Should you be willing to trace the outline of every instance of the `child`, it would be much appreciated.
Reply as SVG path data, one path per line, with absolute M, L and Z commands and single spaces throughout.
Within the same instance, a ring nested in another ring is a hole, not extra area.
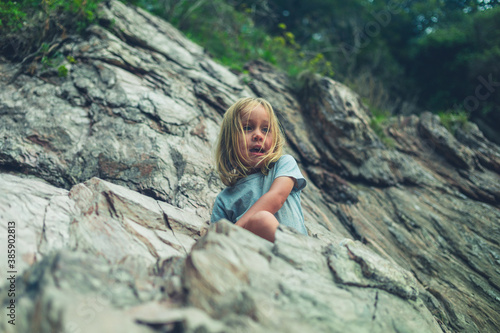
M 282 150 L 285 140 L 277 118 L 271 105 L 265 100 L 260 98 L 245 98 L 239 100 L 228 109 L 224 116 L 216 148 L 216 168 L 223 183 L 227 186 L 216 198 L 211 218 L 212 224 L 224 218 L 274 243 L 276 229 L 280 223 L 296 229 L 301 233 L 307 235 L 301 206 L 300 195 L 301 191 L 306 185 L 306 181 L 302 175 L 293 157 L 289 155 L 282 155 Z

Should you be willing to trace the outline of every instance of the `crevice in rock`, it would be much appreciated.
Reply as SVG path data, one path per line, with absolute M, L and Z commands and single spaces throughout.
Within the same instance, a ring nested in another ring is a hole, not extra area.
M 58 173 L 54 176 L 50 174 L 53 170 L 51 170 L 51 166 L 43 165 L 38 165 L 36 168 L 26 164 L 21 163 L 12 159 L 10 156 L 0 153 L 0 173 L 6 173 L 16 175 L 29 175 L 38 177 L 44 180 L 55 187 L 62 188 L 69 190 L 73 185 L 77 183 L 75 179 L 71 176 L 67 174 Z
M 186 331 L 185 323 L 185 320 L 181 319 L 169 321 L 167 321 L 160 323 L 153 323 L 138 319 L 134 320 L 138 324 L 143 325 L 155 331 L 155 332 L 176 333 L 181 333 Z
M 372 321 L 375 321 L 376 317 L 376 313 L 377 311 L 378 301 L 379 291 L 376 291 L 374 303 L 374 309 L 372 317 Z
M 154 71 L 149 71 L 144 75 L 143 79 L 147 81 L 152 89 L 158 91 L 160 90 L 167 96 L 173 97 L 170 92 L 168 88 L 170 88 L 170 87 L 167 80 L 166 82 L 165 77 L 164 77 Z
M 341 223 L 346 229 L 349 233 L 354 239 L 354 240 L 358 240 L 365 244 L 367 243 L 367 241 L 365 237 L 359 233 L 356 227 L 352 222 L 352 218 L 345 214 L 343 210 L 339 208 L 335 210 L 333 210 L 328 204 L 328 207 L 338 218 Z
M 28 168 L 22 164 L 15 161 L 9 161 L 10 157 L 0 153 L 0 172 L 5 173 L 17 175 L 22 174 L 22 175 L 26 175 L 31 174 L 30 169 L 31 168 Z
M 122 63 L 118 62 L 114 62 L 114 64 L 123 69 L 134 75 L 141 77 L 144 75 L 149 73 L 148 71 L 140 67 L 135 66 L 131 64 L 120 54 L 113 52 L 110 53 L 123 61 L 122 62 Z
M 113 33 L 119 37 L 126 42 L 129 46 L 133 47 L 137 47 L 143 49 L 147 51 L 154 52 L 162 55 L 169 61 L 186 70 L 190 70 L 194 68 L 184 66 L 183 64 L 177 61 L 168 55 L 148 45 L 147 43 L 140 39 L 133 36 L 124 34 L 118 31 L 114 31 L 111 33 Z M 143 71 L 142 75 L 148 72 L 144 71 Z
M 44 240 L 46 240 L 46 219 L 49 207 L 50 207 L 54 198 L 59 197 L 66 196 L 64 195 L 52 195 L 48 200 L 48 202 L 44 210 L 42 226 L 42 231 L 37 246 L 37 251 L 40 252 L 40 249 Z
M 451 327 L 458 331 L 463 331 L 464 327 L 465 328 L 463 320 L 458 317 L 456 312 L 453 309 L 453 304 L 447 299 L 438 291 L 432 288 L 427 288 L 428 292 L 436 298 L 443 307 L 446 312 L 446 313 L 450 319 L 449 323 L 450 323 Z
M 159 259 L 159 255 L 156 250 L 155 246 L 151 243 L 149 239 L 135 229 L 131 224 L 127 222 L 122 213 L 117 211 L 114 204 L 113 196 L 114 196 L 112 192 L 109 193 L 105 191 L 101 192 L 105 199 L 108 204 L 108 210 L 110 213 L 111 218 L 115 219 L 125 231 L 137 239 L 144 244 L 148 251 L 155 259 Z M 99 209 L 96 209 L 96 214 L 99 214 Z M 141 225 L 141 223 L 135 222 L 134 223 Z M 120 198 L 117 199 L 120 200 Z
M 158 202 L 159 201 L 156 201 L 158 206 L 160 209 L 161 210 L 163 219 L 167 228 L 171 230 L 173 235 L 182 247 L 182 248 L 187 256 L 188 252 L 184 246 L 179 240 L 177 237 L 175 230 L 172 227 L 169 221 L 169 217 Z
M 113 59 L 109 59 L 101 57 L 94 57 L 78 56 L 74 57 L 80 60 L 98 60 L 104 63 L 114 66 L 118 67 L 132 74 L 133 75 L 138 75 L 136 76 L 142 77 L 147 74 L 149 74 L 149 72 L 139 67 L 134 66 L 130 64 L 122 57 L 119 54 L 111 53 L 122 60 L 122 62 Z
M 135 190 L 142 194 L 151 198 L 158 201 L 162 201 L 168 203 L 168 204 L 172 204 L 172 198 L 165 195 L 162 196 L 161 193 L 159 193 L 153 189 L 147 188 L 143 188 L 142 189 L 141 184 L 135 183 Z M 170 183 L 167 178 L 167 180 L 170 186 Z
M 203 89 L 199 88 L 198 89 L 197 81 L 193 79 L 194 91 L 194 95 L 202 100 L 215 110 L 222 116 L 223 116 L 227 108 L 222 105 L 226 105 L 225 104 L 223 100 L 219 98 L 219 104 L 217 104 L 214 100 L 210 99 L 207 95 L 203 93 Z M 213 98 L 217 99 L 217 97 L 215 93 Z M 209 87 L 211 86 L 206 85 Z
M 180 252 L 184 252 L 186 251 L 184 247 L 183 246 L 172 242 L 162 237 L 157 234 L 158 237 L 162 243 Z M 175 238 L 175 235 L 174 236 Z
M 184 174 L 185 168 L 187 163 L 186 162 L 183 157 L 183 156 L 178 150 L 173 147 L 172 146 L 170 153 L 173 163 L 176 169 L 177 177 L 177 179 L 181 179 Z
M 37 246 L 37 251 L 40 252 L 40 249 L 43 241 L 45 237 L 46 227 L 46 217 L 48 209 L 48 208 L 50 205 L 51 201 L 54 196 L 52 196 L 49 200 L 49 201 L 44 210 L 44 212 L 42 224 L 42 231 Z
M 115 209 L 113 200 L 108 192 L 104 192 L 102 193 L 108 204 L 108 207 L 112 217 L 120 218 L 118 217 L 120 217 Z
M 45 149 L 52 151 L 56 151 L 56 147 L 54 147 L 50 141 L 43 137 L 38 134 L 34 134 L 27 137 L 26 138 L 33 143 L 42 147 Z

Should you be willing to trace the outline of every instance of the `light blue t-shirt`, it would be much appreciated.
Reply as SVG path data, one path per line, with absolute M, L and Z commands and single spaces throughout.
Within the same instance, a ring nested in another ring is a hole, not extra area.
M 211 222 L 214 223 L 224 218 L 234 223 L 239 220 L 250 207 L 264 194 L 268 192 L 274 180 L 279 177 L 287 176 L 295 179 L 296 183 L 287 199 L 279 211 L 274 214 L 280 224 L 293 228 L 307 236 L 307 231 L 304 224 L 304 219 L 301 204 L 300 194 L 302 190 L 306 185 L 306 181 L 301 173 L 295 160 L 291 155 L 283 155 L 274 165 L 269 171 L 268 176 L 264 175 L 260 172 L 252 174 L 237 181 L 234 186 L 226 187 L 217 197 L 215 201 L 211 217 Z

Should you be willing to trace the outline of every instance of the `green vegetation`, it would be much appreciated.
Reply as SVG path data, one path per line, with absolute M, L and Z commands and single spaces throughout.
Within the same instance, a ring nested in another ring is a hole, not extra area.
M 222 64 L 238 72 L 244 72 L 244 66 L 249 60 L 262 59 L 295 76 L 306 69 L 324 75 L 333 76 L 333 65 L 323 54 L 302 52 L 301 47 L 296 41 L 293 33 L 287 30 L 286 24 L 277 24 L 280 33 L 271 36 L 264 28 L 255 26 L 249 8 L 239 11 L 232 6 L 230 2 L 222 0 L 206 1 L 201 0 L 197 1 L 178 0 L 168 1 L 140 0 L 122 0 L 125 2 L 140 6 L 153 13 L 168 20 L 181 29 L 189 38 L 205 47 L 210 54 Z M 21 1 L 0 2 L 0 52 L 12 59 L 20 60 L 37 50 L 42 54 L 41 61 L 44 66 L 52 66 L 50 60 L 40 48 L 50 44 L 55 38 L 64 38 L 71 33 L 80 33 L 90 24 L 95 22 L 97 5 L 103 0 L 21 0 Z
M 377 108 L 371 107 L 370 110 L 372 114 L 372 117 L 370 122 L 370 126 L 375 133 L 386 147 L 391 149 L 395 147 L 395 143 L 393 139 L 385 134 L 384 130 L 384 126 L 388 121 L 392 114 L 388 111 L 385 111 Z
M 353 87 L 374 106 L 398 114 L 405 114 L 428 110 L 436 113 L 440 110 L 465 110 L 470 113 L 472 120 L 479 118 L 500 130 L 500 98 L 498 82 L 500 82 L 500 0 L 440 0 L 418 1 L 394 0 L 310 0 L 306 1 L 274 0 L 261 1 L 241 0 L 237 2 L 253 8 L 253 18 L 257 25 L 265 28 L 271 34 L 278 33 L 277 22 L 284 23 L 306 53 L 320 52 L 333 64 L 336 79 Z
M 20 31 L 28 27 L 32 27 L 41 23 L 45 26 L 44 30 L 48 30 L 51 25 L 57 25 L 61 24 L 64 28 L 73 27 L 80 30 L 95 20 L 95 11 L 100 0 L 19 0 L 17 1 L 4 1 L 0 3 L 0 26 L 2 33 Z
M 500 94 L 487 90 L 488 88 L 499 89 L 494 87 L 483 87 L 479 96 L 477 96 L 477 87 L 490 79 L 498 83 L 500 76 L 500 6 L 486 11 L 480 11 L 464 17 L 456 22 L 451 22 L 420 38 L 414 49 L 413 54 L 405 61 L 414 65 L 408 73 L 420 90 L 421 105 L 431 110 L 459 108 L 469 111 L 474 116 L 480 116 L 478 111 L 485 113 L 493 111 L 499 113 Z
M 462 111 L 449 111 L 447 112 L 439 112 L 438 114 L 440 118 L 442 124 L 447 128 L 450 133 L 455 134 L 457 129 L 464 129 L 469 120 L 469 113 Z
M 47 53 L 42 48 L 46 45 L 51 45 L 56 39 L 63 39 L 71 33 L 81 33 L 87 26 L 95 21 L 95 13 L 98 4 L 102 0 L 19 0 L 17 1 L 4 1 L 0 2 L 0 53 L 13 60 L 21 60 L 36 51 L 43 53 Z
M 375 108 L 406 114 L 427 110 L 435 112 L 439 110 L 468 111 L 473 119 L 486 117 L 490 124 L 500 123 L 500 93 L 483 89 L 479 99 L 475 95 L 477 86 L 485 81 L 500 82 L 500 0 L 432 0 L 428 1 L 378 0 L 327 1 L 319 0 L 300 1 L 296 0 L 199 0 L 195 1 L 181 0 L 137 0 L 133 2 L 168 20 L 207 50 L 217 61 L 241 73 L 247 60 L 264 59 L 289 73 L 306 92 L 314 94 L 314 89 L 310 89 L 314 72 L 331 77 L 335 70 L 335 78 L 351 86 Z M 305 99 L 315 99 L 312 95 Z
M 68 73 L 68 70 L 66 66 L 64 65 L 62 65 L 58 67 L 58 76 L 61 77 L 67 77 Z
M 263 27 L 256 25 L 253 19 L 253 12 L 251 5 L 236 6 L 232 1 L 222 0 L 202 1 L 204 0 L 192 1 L 183 0 L 161 1 L 136 0 L 131 2 L 144 8 L 167 20 L 177 27 L 195 42 L 201 45 L 219 62 L 237 72 L 244 72 L 244 66 L 248 61 L 262 59 L 285 71 L 293 77 L 305 70 L 313 71 L 322 75 L 333 76 L 334 72 L 332 63 L 322 53 L 303 51 L 301 46 L 296 40 L 294 33 L 289 30 L 285 24 L 279 22 L 275 24 L 276 32 L 271 34 Z

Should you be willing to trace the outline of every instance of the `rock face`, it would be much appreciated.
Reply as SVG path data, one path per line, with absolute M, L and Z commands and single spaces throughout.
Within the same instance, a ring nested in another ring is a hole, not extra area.
M 500 327 L 500 230 L 500 148 L 486 140 L 474 124 L 451 135 L 431 113 L 394 119 L 383 128 L 394 144 L 389 149 L 370 127 L 370 113 L 354 92 L 329 78 L 316 78 L 312 98 L 299 99 L 287 76 L 261 61 L 247 64 L 248 74 L 237 76 L 206 56 L 202 50 L 167 23 L 139 9 L 112 0 L 101 8 L 100 25 L 89 28 L 86 37 L 76 37 L 61 44 L 60 52 L 77 60 L 68 62 L 69 77 L 58 77 L 56 69 L 32 68 L 34 75 L 20 74 L 11 84 L 7 81 L 20 71 L 20 64 L 1 62 L 0 95 L 0 228 L 2 244 L 7 244 L 8 222 L 15 222 L 16 248 L 16 326 L 0 320 L 0 331 L 11 332 L 200 332 L 324 331 L 389 332 L 485 332 Z M 302 195 L 308 238 L 281 227 L 274 245 L 224 221 L 209 227 L 208 220 L 214 198 L 223 187 L 212 167 L 212 148 L 224 110 L 244 95 L 266 97 L 278 112 L 289 142 L 287 152 L 295 157 L 309 182 Z M 10 282 L 0 289 L 0 302 L 6 310 Z M 0 261 L 2 275 L 10 270 L 5 259 Z

